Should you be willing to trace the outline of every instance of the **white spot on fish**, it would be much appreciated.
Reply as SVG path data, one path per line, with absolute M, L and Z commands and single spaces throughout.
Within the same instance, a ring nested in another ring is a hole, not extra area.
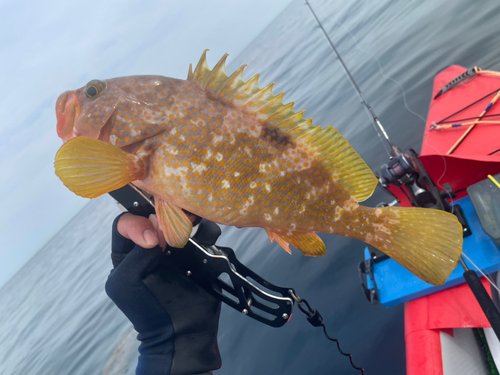
M 212 155 L 212 150 L 210 149 L 205 149 L 207 150 L 207 154 L 205 158 L 205 160 L 206 160 L 210 159 L 213 154 Z
M 303 204 L 303 207 L 302 205 L 299 211 L 299 212 L 303 212 L 307 209 L 306 208 Z
M 111 135 L 109 139 L 111 144 L 114 145 L 116 145 L 117 136 L 113 135 Z
M 218 162 L 219 160 L 219 162 L 223 159 L 223 155 L 221 153 L 217 153 L 216 157 L 215 157 Z
M 207 166 L 203 163 L 199 164 L 191 163 L 192 172 L 199 171 L 197 172 L 201 172 L 207 170 Z
M 291 225 L 291 229 L 294 230 L 296 229 L 296 223 L 292 223 Z
M 272 221 L 271 215 L 266 213 L 265 215 L 264 213 L 264 217 L 266 221 Z
M 335 200 L 331 200 L 330 203 L 331 205 L 335 205 L 336 201 Z
M 374 212 L 374 213 L 377 218 L 381 215 L 382 211 L 380 208 L 377 208 Z
M 271 188 L 269 184 L 267 183 L 265 184 L 265 188 L 269 193 L 271 190 Z
M 352 211 L 353 210 L 358 206 L 354 199 L 351 197 L 349 200 L 345 201 L 343 208 L 344 209 L 348 212 Z
M 335 222 L 339 220 L 343 211 L 345 210 L 339 206 L 338 205 L 335 209 L 334 220 Z
M 252 196 L 250 196 L 245 202 L 243 205 L 242 209 L 238 212 L 243 215 L 247 215 L 248 209 L 251 206 L 255 203 L 254 197 Z
M 177 155 L 178 153 L 178 149 L 176 147 L 172 146 L 167 146 L 166 152 L 173 155 Z
M 252 157 L 252 154 L 250 148 L 246 147 L 245 146 L 244 150 L 249 157 Z
M 250 184 L 250 188 L 254 189 L 254 187 L 255 189 L 257 185 L 256 182 L 251 182 Z
M 230 186 L 229 181 L 227 180 L 223 180 L 222 183 L 222 187 L 225 188 L 229 188 Z
M 223 140 L 223 136 L 214 136 L 213 140 L 212 141 L 213 144 L 216 145 L 222 141 Z
M 278 215 L 279 213 L 279 209 L 277 206 L 274 211 L 274 214 Z
M 387 227 L 382 224 L 374 224 L 373 226 L 376 231 L 385 233 L 387 234 L 391 234 L 391 232 Z
M 235 172 L 234 175 L 236 177 L 240 176 L 240 173 L 239 172 Z
M 177 132 L 177 128 L 175 127 L 174 126 L 170 132 L 171 135 L 175 135 Z

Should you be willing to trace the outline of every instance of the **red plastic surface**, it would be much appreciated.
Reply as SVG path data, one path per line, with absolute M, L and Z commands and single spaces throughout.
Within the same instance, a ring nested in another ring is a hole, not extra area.
M 495 174 L 500 173 L 500 151 L 494 152 L 500 149 L 500 124 L 477 124 L 452 155 L 445 155 L 448 151 L 469 127 L 463 127 L 439 130 L 431 130 L 432 123 L 441 121 L 450 115 L 474 102 L 487 94 L 500 90 L 500 78 L 489 76 L 477 76 L 454 87 L 436 99 L 431 101 L 423 141 L 420 160 L 436 184 L 441 188 L 443 184 L 449 183 L 456 192 L 486 178 L 488 174 Z M 434 80 L 433 97 L 449 82 L 467 70 L 463 67 L 457 66 L 451 66 L 437 75 Z M 460 120 L 479 116 L 494 96 L 493 94 L 464 111 L 448 119 L 459 123 L 466 122 Z M 401 200 L 401 206 L 409 206 L 410 204 L 398 188 L 389 189 Z M 500 114 L 500 100 L 486 114 Z M 500 116 L 483 119 L 500 121 Z M 466 193 L 462 193 L 458 198 L 462 197 Z
M 463 284 L 405 303 L 405 332 L 407 367 L 407 375 L 443 375 L 443 370 L 440 336 L 440 331 L 452 335 L 452 328 L 491 327 L 488 321 L 467 284 Z M 486 279 L 481 278 L 482 283 L 491 296 L 491 290 Z

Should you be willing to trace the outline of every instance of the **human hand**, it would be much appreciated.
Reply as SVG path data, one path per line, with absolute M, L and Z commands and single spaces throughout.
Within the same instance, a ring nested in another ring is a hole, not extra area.
M 133 324 L 135 329 L 139 332 L 138 338 L 141 342 L 137 374 L 184 374 L 203 373 L 221 367 L 221 361 L 217 345 L 217 333 L 220 310 L 220 302 L 196 284 L 178 268 L 162 250 L 167 246 L 163 234 L 158 228 L 156 217 L 152 214 L 149 219 L 126 213 L 116 219 L 113 226 L 112 257 L 114 269 L 108 278 L 105 289 L 108 295 Z M 195 237 L 198 242 L 209 246 L 215 242 L 220 234 L 220 228 L 214 223 L 202 219 Z M 192 214 L 190 218 L 193 222 L 198 218 Z
M 119 217 L 116 227 L 118 232 L 118 233 L 127 239 L 131 240 L 136 244 L 146 249 L 150 249 L 155 247 L 158 245 L 164 250 L 166 247 L 166 242 L 163 233 L 159 228 L 157 220 L 155 215 L 150 215 L 148 219 L 144 217 L 133 215 L 129 213 L 126 213 Z
M 117 225 L 117 230 L 119 234 L 128 239 L 133 241 L 136 244 L 144 248 L 148 249 L 156 247 L 158 244 L 164 251 L 167 245 L 167 244 L 163 233 L 159 227 L 156 215 L 150 215 L 148 219 L 144 217 L 135 215 L 128 213 L 124 213 L 119 219 Z M 198 218 L 196 215 L 189 213 L 185 213 L 193 224 Z

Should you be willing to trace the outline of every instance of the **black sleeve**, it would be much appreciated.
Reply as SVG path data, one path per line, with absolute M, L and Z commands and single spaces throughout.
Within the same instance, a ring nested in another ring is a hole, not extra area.
M 134 242 L 124 237 L 118 232 L 117 227 L 118 220 L 127 212 L 124 212 L 115 218 L 112 225 L 112 230 L 111 253 L 111 258 L 114 270 L 116 269 L 121 262 L 127 255 L 135 246 Z

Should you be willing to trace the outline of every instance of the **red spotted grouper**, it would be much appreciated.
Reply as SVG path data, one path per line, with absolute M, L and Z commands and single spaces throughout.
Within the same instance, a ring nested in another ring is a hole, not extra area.
M 192 226 L 183 209 L 220 224 L 242 227 L 261 227 L 288 252 L 291 244 L 307 256 L 322 256 L 327 251 L 317 232 L 331 233 L 361 240 L 381 250 L 426 282 L 441 285 L 456 266 L 462 247 L 462 227 L 452 214 L 432 209 L 390 207 L 378 208 L 365 207 L 358 204 L 371 196 L 377 184 L 377 179 L 365 163 L 343 137 L 332 127 L 314 127 L 311 120 L 305 120 L 301 112 L 293 112 L 293 103 L 283 104 L 281 94 L 273 96 L 272 85 L 259 89 L 258 75 L 245 82 L 242 77 L 244 65 L 229 77 L 225 70 L 226 54 L 211 71 L 206 62 L 205 51 L 193 73 L 191 65 L 187 80 L 149 75 L 90 81 L 85 87 L 64 93 L 58 98 L 56 106 L 58 135 L 65 143 L 57 153 L 55 162 L 56 174 L 71 191 L 83 197 L 93 198 L 131 183 L 153 195 L 159 224 L 169 245 L 182 248 L 188 241 Z

